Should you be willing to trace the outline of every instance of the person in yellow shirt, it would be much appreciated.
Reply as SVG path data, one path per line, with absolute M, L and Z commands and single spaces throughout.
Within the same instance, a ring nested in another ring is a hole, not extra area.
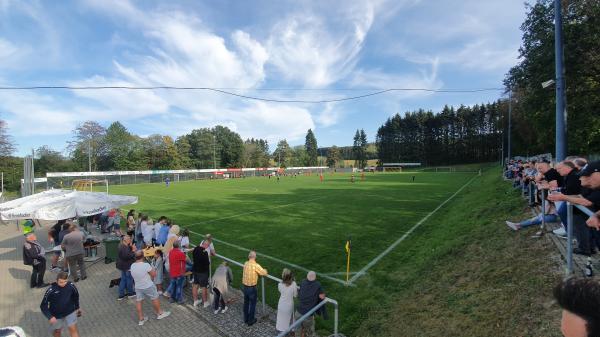
M 257 287 L 258 277 L 268 275 L 267 270 L 261 267 L 256 261 L 256 251 L 249 251 L 248 260 L 244 265 L 243 270 L 243 276 L 242 280 L 244 297 L 244 307 L 243 305 L 244 319 L 245 323 L 250 326 L 256 323 L 255 310 L 257 299 Z

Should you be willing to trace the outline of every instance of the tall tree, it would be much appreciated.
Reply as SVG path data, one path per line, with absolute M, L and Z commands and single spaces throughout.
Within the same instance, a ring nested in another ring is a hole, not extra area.
M 5 157 L 9 156 L 14 152 L 15 148 L 14 143 L 7 131 L 7 126 L 5 121 L 0 119 L 0 157 Z
M 363 168 L 367 166 L 367 150 L 368 146 L 367 137 L 365 132 L 362 128 L 360 131 L 360 155 L 359 160 L 360 168 Z
M 339 149 L 339 148 L 335 145 L 328 149 L 327 154 L 327 158 L 326 163 L 328 167 L 333 168 L 337 167 L 337 162 L 341 159 Z
M 98 123 L 94 121 L 87 121 L 81 124 L 80 124 L 73 130 L 74 134 L 74 139 L 69 142 L 68 148 L 72 154 L 75 163 L 79 169 L 89 170 L 88 159 L 91 161 L 91 170 L 95 171 L 106 165 L 100 165 L 105 162 L 106 156 L 106 148 L 104 142 L 104 137 L 107 130 Z
M 306 160 L 307 159 L 306 163 L 303 163 L 307 166 L 316 166 L 317 164 L 318 158 L 317 141 L 315 136 L 312 130 L 310 128 L 307 132 L 305 139 L 305 149 L 307 156 Z
M 103 141 L 106 152 L 106 167 L 110 170 L 143 170 L 148 168 L 147 163 L 147 153 L 143 147 L 142 140 L 138 137 L 133 135 L 119 122 L 113 122 L 107 129 Z
M 36 175 L 43 176 L 48 172 L 63 172 L 72 170 L 72 162 L 67 158 L 60 153 L 45 145 L 38 148 L 35 152 L 35 170 Z
M 285 139 L 284 139 L 280 141 L 279 141 L 277 145 L 276 149 L 273 154 L 273 159 L 277 162 L 280 167 L 285 167 L 289 166 L 291 157 L 292 156 L 292 152 L 289 145 Z

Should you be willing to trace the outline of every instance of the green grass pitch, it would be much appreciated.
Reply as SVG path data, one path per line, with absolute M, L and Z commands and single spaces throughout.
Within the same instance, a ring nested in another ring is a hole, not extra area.
M 472 177 L 473 173 L 407 173 L 366 173 L 364 182 L 357 173 L 355 183 L 350 183 L 350 174 L 325 174 L 324 181 L 320 182 L 319 175 L 291 177 L 282 177 L 279 182 L 275 178 L 253 177 L 241 179 L 190 181 L 173 183 L 168 188 L 163 184 L 114 185 L 110 187 L 110 193 L 139 196 L 139 203 L 132 208 L 148 214 L 155 219 L 164 214 L 182 227 L 198 233 L 210 233 L 221 242 L 215 242 L 217 253 L 243 262 L 248 251 L 240 248 L 255 249 L 259 252 L 307 269 L 341 280 L 345 280 L 346 260 L 344 245 L 349 236 L 352 240 L 351 272 L 355 272 L 361 269 L 419 221 L 452 195 Z M 285 264 L 259 256 L 259 262 L 277 277 Z M 193 234 L 190 241 L 197 244 L 202 238 Z M 417 178 L 412 182 L 413 175 Z

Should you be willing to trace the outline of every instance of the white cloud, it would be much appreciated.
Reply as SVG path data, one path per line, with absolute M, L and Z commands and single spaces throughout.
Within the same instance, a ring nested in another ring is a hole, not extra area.
M 373 22 L 375 14 L 374 6 L 369 1 L 349 6 L 341 13 L 327 13 L 331 15 L 341 15 L 343 18 L 337 18 L 337 25 L 330 24 L 327 17 L 313 14 L 309 11 L 301 13 L 295 13 L 282 18 L 272 29 L 267 48 L 270 54 L 270 62 L 286 80 L 300 83 L 309 87 L 324 87 L 344 78 L 354 69 L 364 42 Z

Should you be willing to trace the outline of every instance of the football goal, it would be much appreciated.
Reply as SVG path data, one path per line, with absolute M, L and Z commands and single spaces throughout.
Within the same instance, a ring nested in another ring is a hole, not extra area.
M 102 190 L 108 193 L 108 179 L 101 180 L 91 179 L 76 179 L 72 181 L 71 186 L 73 190 L 84 191 L 94 191 L 94 190 L 98 191 Z
M 420 164 L 422 163 L 383 163 L 382 166 L 382 171 L 385 172 L 402 172 L 403 168 L 417 167 L 422 165 Z

